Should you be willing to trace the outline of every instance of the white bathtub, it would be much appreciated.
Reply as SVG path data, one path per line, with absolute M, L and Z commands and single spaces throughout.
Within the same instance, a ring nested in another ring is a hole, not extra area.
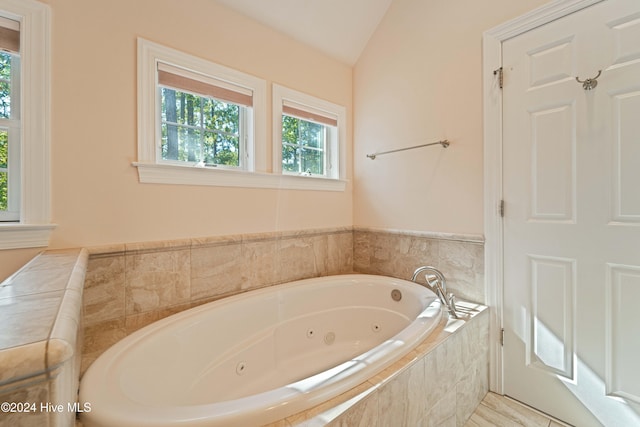
M 241 426 L 260 426 L 315 406 L 365 381 L 406 354 L 426 337 L 438 323 L 442 314 L 440 303 L 430 290 L 411 282 L 387 277 L 364 275 L 341 275 L 303 280 L 253 291 L 220 300 L 188 310 L 154 323 L 123 339 L 100 356 L 88 369 L 81 381 L 80 402 L 90 404 L 91 411 L 81 414 L 84 427 Z M 392 298 L 392 290 L 399 290 L 402 296 L 399 302 Z

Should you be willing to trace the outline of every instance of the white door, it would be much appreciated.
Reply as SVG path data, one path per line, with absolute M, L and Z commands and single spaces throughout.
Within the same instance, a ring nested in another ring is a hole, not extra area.
M 575 426 L 640 427 L 640 0 L 608 0 L 503 42 L 503 188 L 505 204 L 504 233 L 504 393 Z M 595 77 L 601 69 L 595 89 L 587 90 L 575 80 Z

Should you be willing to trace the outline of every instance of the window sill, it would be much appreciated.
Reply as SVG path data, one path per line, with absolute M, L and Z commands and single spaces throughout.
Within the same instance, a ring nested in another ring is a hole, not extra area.
M 189 166 L 154 164 L 134 162 L 133 166 L 137 167 L 140 183 L 195 185 L 232 187 L 301 190 L 324 191 L 345 191 L 347 180 L 304 176 L 286 175 L 230 170 L 226 169 L 204 168 Z
M 48 247 L 50 235 L 57 225 L 53 224 L 32 224 L 10 223 L 0 223 L 0 250 L 13 249 L 43 247 Z

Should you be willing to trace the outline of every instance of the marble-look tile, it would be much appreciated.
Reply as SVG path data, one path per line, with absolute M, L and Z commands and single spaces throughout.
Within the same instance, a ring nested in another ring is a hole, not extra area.
M 454 241 L 441 241 L 438 256 L 438 261 L 439 267 L 447 279 L 448 291 L 452 292 L 459 298 L 481 303 L 485 303 L 484 276 L 484 244 Z
M 488 393 L 484 398 L 481 406 L 488 408 L 492 411 L 501 415 L 518 424 L 530 427 L 548 427 L 551 419 L 519 403 L 508 398 L 499 396 L 493 393 Z M 489 414 L 490 412 L 486 411 L 482 414 Z
M 68 360 L 75 354 L 81 351 L 77 346 L 76 340 L 80 326 L 82 313 L 82 293 L 74 290 L 67 290 L 64 295 L 54 324 L 48 337 L 49 341 L 47 352 L 47 363 L 49 367 L 57 365 Z
M 349 408 L 336 418 L 326 425 L 329 427 L 383 427 L 379 424 L 378 409 L 379 403 L 377 392 L 371 392 L 364 398 L 358 397 L 357 401 L 353 399 L 344 404 Z
M 126 316 L 125 321 L 125 330 L 127 335 L 128 335 L 154 322 L 183 311 L 192 308 L 192 303 L 186 303 L 157 310 Z
M 52 425 L 50 418 L 51 414 L 45 411 L 40 411 L 39 402 L 50 402 L 49 389 L 49 383 L 45 380 L 33 383 L 30 386 L 21 388 L 0 394 L 0 402 L 19 403 L 36 403 L 36 411 L 24 412 L 4 412 L 0 413 L 0 427 L 39 427 Z
M 452 388 L 439 399 L 427 413 L 424 418 L 423 425 L 425 427 L 456 427 L 456 409 L 457 405 L 455 388 Z
M 241 244 L 243 239 L 242 235 L 237 234 L 235 235 L 227 235 L 195 238 L 191 239 L 191 248 L 195 249 L 203 247 L 234 244 Z
M 97 357 L 114 344 L 126 336 L 125 319 L 120 319 L 107 321 L 86 327 L 84 331 L 81 372 L 83 373 Z
M 516 427 L 517 425 L 506 417 L 480 404 L 464 425 L 464 427 Z
M 286 418 L 287 423 L 293 427 L 315 427 L 326 426 L 334 420 L 339 419 L 345 412 L 366 399 L 374 391 L 368 383 L 363 383 L 331 399 L 305 411 L 290 416 Z
M 279 282 L 279 260 L 278 241 L 274 240 L 267 240 L 263 241 L 251 241 L 243 242 L 242 247 L 242 260 L 244 267 L 242 274 L 242 290 L 248 290 L 275 284 Z
M 482 356 L 481 363 L 474 364 L 464 372 L 461 379 L 456 385 L 456 399 L 457 403 L 456 410 L 457 427 L 463 426 L 466 421 L 473 413 L 488 391 L 488 359 Z
M 468 241 L 454 240 L 447 238 L 439 238 L 432 233 L 415 233 L 380 231 L 368 231 L 356 229 L 353 234 L 354 270 L 362 273 L 386 275 L 409 279 L 416 268 L 425 265 L 431 265 L 441 270 L 447 279 L 449 290 L 455 293 L 457 297 L 474 301 L 485 302 L 484 280 L 484 243 L 477 238 Z
M 125 243 L 119 244 L 112 244 L 104 245 L 92 246 L 85 248 L 89 253 L 90 258 L 94 259 L 103 256 L 110 256 L 124 255 L 125 251 Z
M 29 269 L 21 271 L 0 285 L 0 299 L 54 291 L 60 291 L 65 289 L 67 285 L 70 273 L 69 269 L 61 268 L 53 268 L 46 270 L 33 270 Z
M 84 317 L 84 321 L 87 326 L 105 321 L 125 317 L 125 255 L 115 255 L 117 256 L 99 257 L 91 257 L 88 264 L 83 295 Z
M 189 249 L 191 246 L 191 239 L 176 239 L 174 240 L 169 240 L 145 242 L 127 243 L 125 245 L 125 251 L 127 254 L 155 252 L 163 252 L 184 249 Z
M 419 231 L 408 230 L 388 229 L 365 227 L 354 227 L 353 229 L 354 233 L 360 232 L 365 233 L 387 233 L 399 235 L 413 236 L 430 239 L 460 241 L 467 242 L 484 243 L 484 236 L 480 234 L 472 234 L 450 233 L 441 232 Z
M 407 394 L 408 384 L 408 378 L 404 375 L 397 377 L 380 387 L 378 394 L 379 403 L 378 406 L 378 423 L 384 426 L 391 425 L 406 425 L 406 419 L 409 403 Z
M 327 237 L 323 235 L 298 238 L 288 238 L 279 241 L 278 251 L 279 255 L 278 263 L 279 269 L 279 282 L 284 283 L 302 279 L 320 276 L 323 272 L 327 270 L 325 263 L 327 256 Z
M 0 380 L 0 384 L 19 378 L 23 378 L 28 377 L 34 373 L 45 371 L 46 340 L 37 342 L 3 349 L 0 353 Z
M 42 253 L 37 256 L 25 266 L 29 271 L 50 270 L 56 270 L 63 269 L 70 270 L 77 261 L 78 256 L 82 249 L 77 249 L 68 249 L 48 250 Z
M 64 291 L 46 292 L 11 298 L 0 299 L 0 309 L 2 313 L 2 328 L 6 331 L 12 332 L 0 334 L 0 348 L 8 348 L 46 340 L 56 317 Z
M 354 231 L 353 236 L 353 269 L 358 272 L 365 273 L 369 272 L 371 267 L 370 259 L 371 245 L 370 237 L 371 233 L 364 231 Z
M 185 249 L 137 253 L 125 255 L 125 311 L 126 315 L 148 311 L 188 302 L 190 298 L 190 249 Z
M 191 300 L 195 300 L 214 296 L 234 294 L 240 292 L 243 281 L 244 262 L 242 256 L 242 244 L 238 243 L 192 248 L 191 253 Z
M 439 241 L 432 239 L 411 235 L 376 232 L 377 233 L 356 233 L 354 239 L 354 270 L 364 273 L 384 275 L 408 279 L 412 276 L 414 270 L 423 265 L 435 265 L 437 261 Z
M 353 271 L 353 233 L 347 233 L 328 234 L 327 238 L 327 275 L 332 275 L 349 273 Z

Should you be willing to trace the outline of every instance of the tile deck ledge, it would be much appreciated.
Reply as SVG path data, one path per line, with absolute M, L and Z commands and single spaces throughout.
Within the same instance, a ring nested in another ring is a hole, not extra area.
M 0 337 L 0 365 L 4 367 L 0 373 L 0 387 L 5 388 L 23 380 L 43 374 L 53 373 L 59 366 L 74 356 L 77 348 L 77 338 L 82 316 L 82 295 L 88 260 L 88 252 L 84 249 L 70 249 L 45 251 L 38 255 L 19 270 L 0 284 L 0 320 L 8 333 Z

